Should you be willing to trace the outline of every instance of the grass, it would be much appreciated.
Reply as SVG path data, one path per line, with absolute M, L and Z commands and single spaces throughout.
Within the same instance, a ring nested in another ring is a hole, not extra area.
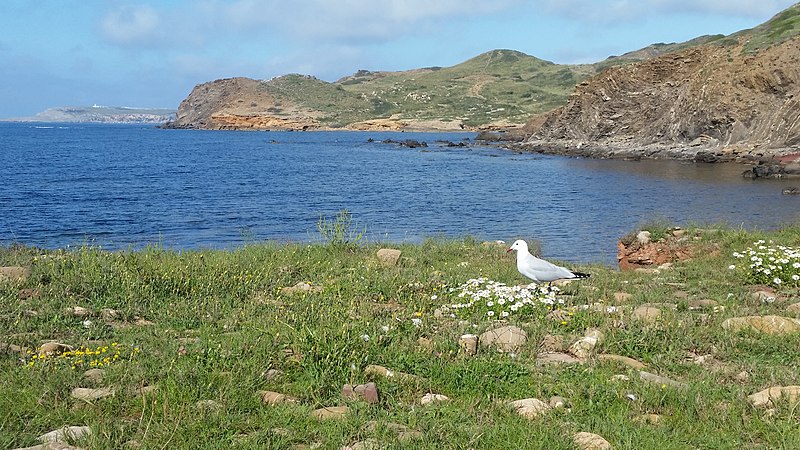
M 231 251 L 170 251 L 155 246 L 139 251 L 108 252 L 91 246 L 52 251 L 16 246 L 0 248 L 0 266 L 30 266 L 31 274 L 23 283 L 0 282 L 0 342 L 34 350 L 51 339 L 83 349 L 121 348 L 120 357 L 105 365 L 105 379 L 97 385 L 82 377 L 87 365 L 75 364 L 74 355 L 32 364 L 30 354 L 5 351 L 0 357 L 0 449 L 36 445 L 36 436 L 66 425 L 90 425 L 93 435 L 77 444 L 87 448 L 276 448 L 335 448 L 372 438 L 385 448 L 574 448 L 571 436 L 580 431 L 598 433 L 618 449 L 713 448 L 800 448 L 798 407 L 782 401 L 770 412 L 752 407 L 745 397 L 772 385 L 799 385 L 800 334 L 778 336 L 722 330 L 720 322 L 729 317 L 758 314 L 788 315 L 785 302 L 763 303 L 753 298 L 746 276 L 727 267 L 740 262 L 732 253 L 743 251 L 760 238 L 796 248 L 800 243 L 800 226 L 775 232 L 749 232 L 722 228 L 718 233 L 687 232 L 701 243 L 721 248 L 656 275 L 624 272 L 597 265 L 579 268 L 593 277 L 563 288 L 564 307 L 601 302 L 612 305 L 616 291 L 632 294 L 621 316 L 578 309 L 566 320 L 550 320 L 547 308 L 507 319 L 528 332 L 529 342 L 512 356 L 483 349 L 472 358 L 459 353 L 458 339 L 463 333 L 480 333 L 499 324 L 485 320 L 435 317 L 435 311 L 448 301 L 447 290 L 479 275 L 511 286 L 526 282 L 516 271 L 512 254 L 469 238 L 395 246 L 404 252 L 398 266 L 385 267 L 375 258 L 379 243 L 253 244 Z M 640 382 L 635 371 L 612 361 L 591 360 L 583 365 L 537 367 L 536 354 L 544 336 L 561 336 L 567 346 L 593 326 L 605 333 L 599 351 L 632 357 L 646 364 L 647 371 L 689 384 L 684 390 Z M 531 396 L 545 401 L 556 394 L 567 399 L 569 409 L 553 410 L 532 422 L 517 415 L 506 403 Z M 379 404 L 342 400 L 341 385 L 375 381 L 381 394 Z M 647 303 L 677 303 L 677 309 L 664 308 L 660 320 L 648 325 L 630 318 L 630 308 Z M 112 386 L 116 394 L 90 403 L 70 398 L 73 387 Z M 344 420 L 320 421 L 309 416 L 313 409 L 344 404 L 353 408 Z M 255 394 L 262 389 L 297 396 L 300 404 L 268 406 Z M 372 363 L 417 376 L 411 379 L 366 377 L 363 369 Z M 687 301 L 712 298 L 725 308 L 719 312 L 690 310 Z M 417 440 L 400 441 L 390 423 L 402 424 L 422 434 Z M 449 396 L 448 402 L 421 407 L 419 400 L 428 391 Z M 305 281 L 322 290 L 290 294 L 283 289 Z M 686 358 L 688 353 L 713 355 L 713 363 L 699 366 Z M 643 414 L 661 414 L 662 424 L 645 424 L 637 418 Z M 799 302 L 797 287 L 781 286 L 780 294 Z M 79 317 L 64 309 L 78 305 L 91 311 Z M 136 389 L 155 385 L 155 391 L 142 395 Z M 618 374 L 628 375 L 631 381 L 610 381 Z M 117 318 L 102 314 L 104 308 L 118 311 Z M 269 369 L 280 370 L 280 377 L 268 376 Z

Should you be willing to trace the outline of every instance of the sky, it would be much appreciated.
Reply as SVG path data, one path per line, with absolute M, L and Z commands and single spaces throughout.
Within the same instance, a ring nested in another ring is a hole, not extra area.
M 309 74 L 330 82 L 362 69 L 394 71 L 433 66 L 452 66 L 492 49 L 513 49 L 557 63 L 592 63 L 655 43 L 681 42 L 706 34 L 728 34 L 759 25 L 796 1 L 790 0 L 267 0 L 0 0 L 0 118 L 31 116 L 49 107 L 93 105 L 176 108 L 197 84 L 238 75 L 262 80 L 289 73 Z

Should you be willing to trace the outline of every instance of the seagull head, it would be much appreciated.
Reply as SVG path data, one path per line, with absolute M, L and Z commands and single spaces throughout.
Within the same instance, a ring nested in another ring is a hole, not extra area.
M 518 252 L 523 251 L 527 251 L 528 249 L 527 243 L 523 240 L 516 240 L 507 250 L 507 252 L 510 252 L 514 250 L 517 250 Z

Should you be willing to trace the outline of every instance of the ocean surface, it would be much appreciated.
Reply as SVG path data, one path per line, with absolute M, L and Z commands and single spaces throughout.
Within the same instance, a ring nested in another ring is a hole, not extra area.
M 473 146 L 474 133 L 304 132 L 257 132 L 162 130 L 152 126 L 0 123 L 0 246 L 15 243 L 52 248 L 90 244 L 109 249 L 138 248 L 152 243 L 175 249 L 232 248 L 257 241 L 319 241 L 317 224 L 321 216 L 331 217 L 346 208 L 370 241 L 415 242 L 428 238 L 473 236 L 482 240 L 537 239 L 546 258 L 574 262 L 616 263 L 616 240 L 639 225 L 657 219 L 686 225 L 724 223 L 736 227 L 772 229 L 800 219 L 800 196 L 780 195 L 783 188 L 800 184 L 800 180 L 746 180 L 740 175 L 746 166 L 694 164 L 672 161 L 630 161 L 594 160 L 516 153 L 498 148 Z M 425 141 L 429 147 L 411 149 L 381 142 L 388 139 Z M 436 141 L 467 142 L 470 147 L 449 147 Z

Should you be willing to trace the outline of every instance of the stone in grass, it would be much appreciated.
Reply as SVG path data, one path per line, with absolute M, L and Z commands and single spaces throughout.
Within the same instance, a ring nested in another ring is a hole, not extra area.
M 657 375 L 644 371 L 640 371 L 639 374 L 641 380 L 645 381 L 665 387 L 667 386 L 679 388 L 683 389 L 687 389 L 688 385 L 684 383 L 673 380 L 669 378 Z
M 800 315 L 800 302 L 796 302 L 798 303 L 794 303 L 787 306 L 786 311 L 787 313 L 795 315 Z
M 397 379 L 407 381 L 420 379 L 415 375 L 413 375 L 389 369 L 383 366 L 375 365 L 367 365 L 364 370 L 364 374 L 369 377 L 374 377 L 378 376 L 383 377 L 390 379 Z
M 536 366 L 539 367 L 552 365 L 571 364 L 581 364 L 585 361 L 568 354 L 559 352 L 549 352 L 547 353 L 539 353 L 536 358 Z
M 800 386 L 794 385 L 792 386 L 776 386 L 768 388 L 748 396 L 749 400 L 754 407 L 761 407 L 774 406 L 774 402 L 782 398 L 788 401 L 790 404 L 795 405 L 800 401 Z
M 379 396 L 377 388 L 374 382 L 369 382 L 369 383 L 357 385 L 345 384 L 342 388 L 342 397 L 346 400 L 364 400 L 371 405 L 379 402 Z
M 632 313 L 632 318 L 636 320 L 640 320 L 647 323 L 654 323 L 660 318 L 662 313 L 660 309 L 654 307 L 646 306 L 638 306 Z
M 800 332 L 800 319 L 788 318 L 772 315 L 765 316 L 750 316 L 729 318 L 722 322 L 722 328 L 733 332 L 740 331 L 746 329 L 750 329 L 771 335 L 782 335 Z
M 431 393 L 427 393 L 421 398 L 420 403 L 422 405 L 426 405 L 436 403 L 449 401 L 449 397 L 442 394 Z
M 0 267 L 0 282 L 24 282 L 30 275 L 30 269 L 28 268 L 16 266 L 7 266 L 3 267 Z
M 526 399 L 518 400 L 510 402 L 509 405 L 520 415 L 528 419 L 536 419 L 551 409 L 551 406 L 547 403 L 535 398 L 528 398 Z
M 578 448 L 582 450 L 601 450 L 612 449 L 611 444 L 601 436 L 593 433 L 585 432 L 578 432 L 573 437 L 573 441 Z
M 48 443 L 22 448 L 18 448 L 13 450 L 83 450 L 82 448 L 73 446 L 69 444 L 61 442 L 48 442 Z
M 377 257 L 381 264 L 388 267 L 397 265 L 402 253 L 400 250 L 394 249 L 383 248 L 377 251 Z
M 97 368 L 86 370 L 83 375 L 84 379 L 93 383 L 98 384 L 102 382 L 105 376 L 105 370 Z
M 656 425 L 661 424 L 663 416 L 656 414 L 643 414 L 636 417 L 634 421 L 641 424 Z
M 526 332 L 521 328 L 514 326 L 503 326 L 485 332 L 480 335 L 479 340 L 481 345 L 492 347 L 501 352 L 512 352 L 516 351 L 526 344 L 528 337 Z
M 398 441 L 405 441 L 421 439 L 424 435 L 419 431 L 411 429 L 404 425 L 392 422 L 387 422 L 382 424 L 389 430 L 397 434 Z M 363 430 L 369 434 L 374 434 L 380 426 L 380 422 L 373 420 L 365 423 Z
M 584 336 L 571 345 L 568 352 L 580 359 L 586 359 L 590 357 L 594 354 L 595 348 L 603 339 L 603 333 L 596 329 L 588 329 Z
M 346 417 L 349 413 L 350 408 L 346 406 L 335 406 L 333 407 L 325 407 L 317 409 L 311 412 L 311 416 L 319 420 L 342 419 Z
M 64 427 L 54 430 L 37 437 L 37 440 L 43 443 L 62 442 L 79 440 L 92 434 L 90 427 L 86 426 L 64 426 Z
M 301 281 L 290 287 L 284 287 L 281 289 L 281 293 L 286 294 L 309 293 L 319 293 L 323 291 L 323 287 L 318 285 L 313 285 L 307 282 L 303 282 Z
M 112 396 L 115 394 L 115 390 L 111 387 L 94 388 L 74 388 L 71 392 L 71 396 L 75 399 L 84 401 L 89 402 L 100 399 Z
M 90 309 L 80 306 L 76 306 L 72 307 L 68 307 L 63 310 L 64 315 L 82 318 L 88 317 L 92 315 L 92 311 Z
M 40 357 L 45 356 L 49 356 L 61 354 L 73 350 L 72 346 L 66 344 L 55 342 L 48 342 L 41 345 L 39 349 L 38 353 Z
M 287 404 L 295 404 L 300 403 L 298 399 L 292 396 L 272 391 L 258 391 L 257 394 L 261 399 L 263 403 L 270 405 Z

